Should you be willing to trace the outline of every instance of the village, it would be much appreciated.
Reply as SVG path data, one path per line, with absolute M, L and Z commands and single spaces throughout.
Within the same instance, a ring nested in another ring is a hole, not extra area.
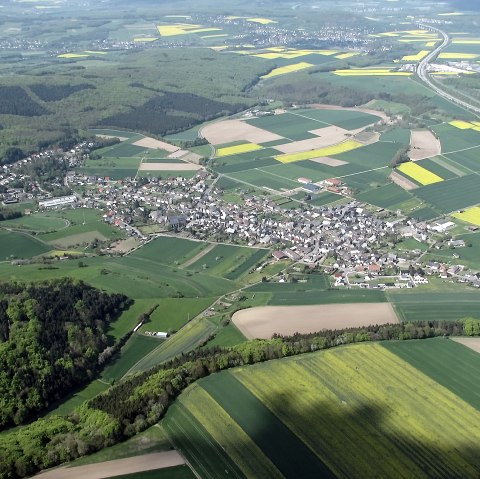
M 335 287 L 378 289 L 409 288 L 428 283 L 427 276 L 432 275 L 442 278 L 453 278 L 457 281 L 480 287 L 479 275 L 462 266 L 429 261 L 421 267 L 425 248 L 420 248 L 421 244 L 437 249 L 444 247 L 454 249 L 466 247 L 464 240 L 449 239 L 448 232 L 455 224 L 447 220 L 427 222 L 410 219 L 392 212 L 361 203 L 351 198 L 345 203 L 317 207 L 299 202 L 299 208 L 284 209 L 272 200 L 272 196 L 244 192 L 241 203 L 230 203 L 223 199 L 224 191 L 217 185 L 218 175 L 205 169 L 199 170 L 191 180 L 180 177 L 162 179 L 155 177 L 111 181 L 107 178 L 84 175 L 78 168 L 96 145 L 91 142 L 82 142 L 65 152 L 50 150 L 34 155 L 10 165 L 4 165 L 0 174 L 1 198 L 6 205 L 23 201 L 37 201 L 39 209 L 84 208 L 101 209 L 105 222 L 122 230 L 136 240 L 133 247 L 137 248 L 158 236 L 166 234 L 204 241 L 270 248 L 273 261 L 288 260 L 301 263 L 310 268 L 320 268 L 332 276 L 332 282 Z M 28 177 L 20 173 L 25 165 L 43 158 L 52 158 L 68 164 L 68 171 L 64 178 L 57 178 L 57 186 L 67 186 L 70 194 L 55 198 L 37 184 L 28 194 L 20 185 L 28 181 Z M 322 189 L 348 195 L 340 180 L 328 179 L 312 191 L 312 184 L 305 181 L 298 181 L 307 194 L 314 194 Z M 406 251 L 398 249 L 398 243 L 413 238 L 420 247 Z M 115 250 L 106 244 L 104 253 L 114 254 Z

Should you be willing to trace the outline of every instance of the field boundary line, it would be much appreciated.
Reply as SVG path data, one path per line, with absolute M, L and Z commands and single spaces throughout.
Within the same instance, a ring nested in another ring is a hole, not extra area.
M 213 243 L 209 243 L 211 244 L 208 244 L 206 248 L 205 248 L 192 258 L 184 262 L 183 264 L 179 265 L 179 269 L 180 268 L 184 269 L 187 268 L 199 260 L 206 255 L 216 247 L 217 246 Z

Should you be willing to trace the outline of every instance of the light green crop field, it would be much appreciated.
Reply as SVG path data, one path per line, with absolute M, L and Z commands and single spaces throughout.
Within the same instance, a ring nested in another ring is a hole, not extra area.
M 49 246 L 35 238 L 27 234 L 8 231 L 6 230 L 0 229 L 0 242 L 1 246 L 0 261 L 6 261 L 18 258 L 31 258 L 47 252 L 51 250 Z
M 460 291 L 450 292 L 446 291 L 438 292 L 420 292 L 411 290 L 403 292 L 389 292 L 388 297 L 393 304 L 398 316 L 401 321 L 421 321 L 437 320 L 454 321 L 468 317 L 474 317 L 480 320 L 480 294 L 476 291 Z
M 159 305 L 151 315 L 149 319 L 140 329 L 141 332 L 150 331 L 157 331 L 168 332 L 172 330 L 178 330 L 188 322 L 210 306 L 214 302 L 216 298 L 207 298 L 202 297 L 198 298 L 162 298 L 157 301 Z
M 29 215 L 10 220 L 3 221 L 1 225 L 7 228 L 23 230 L 34 232 L 46 232 L 60 230 L 67 227 L 68 223 L 66 220 L 47 214 L 38 213 L 38 214 Z
M 478 193 L 480 190 L 480 175 L 474 174 L 436 183 L 413 190 L 412 193 L 423 201 L 428 203 L 437 209 L 445 213 L 448 213 L 474 205 L 478 204 L 480 200 Z
M 356 198 L 360 201 L 366 202 L 380 207 L 388 209 L 397 204 L 411 199 L 413 196 L 402 188 L 394 183 L 390 183 L 390 184 L 366 191 L 356 196 Z
M 384 347 L 425 374 L 457 395 L 476 409 L 480 411 L 480 354 L 454 341 L 441 338 L 425 340 L 417 340 L 398 342 L 389 341 L 382 343 Z
M 326 123 L 321 121 L 292 114 L 292 113 L 286 113 L 281 115 L 267 116 L 250 120 L 247 120 L 247 123 L 279 135 L 291 140 L 302 140 L 312 138 L 315 136 L 308 131 L 330 126 Z
M 480 421 L 480 412 L 430 375 L 376 342 L 336 348 L 327 351 L 235 369 L 205 378 L 186 390 L 168 413 L 164 424 L 169 435 L 199 473 L 206 470 L 214 477 L 220 477 L 221 472 L 235 464 L 245 477 L 259 477 L 251 470 L 267 471 L 265 477 L 308 477 L 369 478 L 374 477 L 425 478 L 477 477 L 480 471 L 477 443 L 480 437 L 476 424 Z M 436 350 L 429 353 L 429 359 L 442 363 L 451 356 L 451 350 L 443 347 L 446 340 L 434 340 Z M 466 380 L 473 381 L 479 375 L 471 367 L 461 373 Z M 452 368 L 458 362 L 452 356 Z M 459 367 L 465 359 L 460 357 Z
M 192 258 L 208 245 L 206 243 L 191 241 L 171 236 L 166 236 L 157 238 L 145 245 L 140 249 L 129 255 L 134 258 L 144 259 L 161 264 L 170 265 L 179 265 Z
M 309 118 L 340 127 L 347 130 L 353 130 L 373 124 L 381 120 L 381 118 L 377 116 L 358 111 L 346 110 L 322 109 L 300 109 L 292 112 L 292 113 L 300 116 Z

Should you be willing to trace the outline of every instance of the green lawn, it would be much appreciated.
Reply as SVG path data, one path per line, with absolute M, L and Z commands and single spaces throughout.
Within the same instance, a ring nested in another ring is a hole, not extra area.
M 68 224 L 65 220 L 48 214 L 38 213 L 10 220 L 2 221 L 1 224 L 2 227 L 39 232 L 46 232 L 58 230 L 65 228 Z

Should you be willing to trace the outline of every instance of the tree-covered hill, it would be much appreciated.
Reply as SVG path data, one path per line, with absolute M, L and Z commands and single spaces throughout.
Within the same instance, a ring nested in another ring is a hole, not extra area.
M 13 424 L 20 424 L 66 394 L 73 388 L 91 379 L 99 368 L 99 355 L 109 346 L 106 332 L 110 321 L 116 318 L 129 301 L 124 295 L 104 293 L 83 283 L 69 279 L 64 279 L 29 285 L 13 283 L 0 283 L 0 428 Z

